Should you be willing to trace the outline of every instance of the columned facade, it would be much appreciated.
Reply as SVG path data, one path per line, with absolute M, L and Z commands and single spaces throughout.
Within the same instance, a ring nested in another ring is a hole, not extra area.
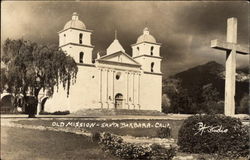
M 99 107 L 105 109 L 115 109 L 116 107 L 116 97 L 118 93 L 119 95 L 119 107 L 123 109 L 140 109 L 140 82 L 141 72 L 139 71 L 118 70 L 113 68 L 98 68 L 99 76 L 98 80 L 99 90 Z
M 84 23 L 78 19 L 78 14 L 74 13 L 70 21 L 67 22 L 64 27 L 59 33 L 59 47 L 73 57 L 78 66 L 78 72 L 76 82 L 71 88 L 69 98 L 61 85 L 58 93 L 54 93 L 53 98 L 48 98 L 45 109 L 50 112 L 70 110 L 68 111 L 73 112 L 83 109 L 92 109 L 96 108 L 101 109 L 113 109 L 146 110 L 156 110 L 161 111 L 161 96 L 162 82 L 161 63 L 160 48 L 161 44 L 156 42 L 156 39 L 149 33 L 149 29 L 145 28 L 142 35 L 138 37 L 136 43 L 132 45 L 132 56 L 128 55 L 116 37 L 106 49 L 106 55 L 100 56 L 100 53 L 93 62 L 92 53 L 94 47 L 91 43 L 91 37 L 92 31 L 87 29 Z

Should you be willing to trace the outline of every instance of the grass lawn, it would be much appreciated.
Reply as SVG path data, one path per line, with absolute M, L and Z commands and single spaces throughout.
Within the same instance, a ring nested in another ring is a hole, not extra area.
M 137 137 L 157 137 L 157 133 L 159 129 L 160 129 L 158 124 L 165 125 L 169 124 L 172 130 L 171 133 L 171 137 L 175 139 L 179 138 L 178 137 L 178 132 L 183 122 L 183 120 L 147 120 L 143 119 L 139 120 L 128 119 L 116 120 L 88 120 L 79 118 L 77 119 L 72 119 L 64 120 L 60 119 L 48 120 L 43 119 L 31 120 L 21 120 L 14 123 L 29 125 L 54 127 L 53 124 L 58 124 L 59 126 L 62 122 L 64 124 L 63 128 L 67 124 L 73 124 L 73 126 L 71 125 L 66 126 L 69 127 L 76 129 L 81 129 L 86 130 L 92 132 L 99 131 L 104 132 L 108 132 L 113 133 L 119 135 L 129 135 Z M 126 127 L 122 128 L 122 123 L 129 124 L 127 125 L 131 124 L 133 125 L 134 123 L 141 124 L 146 124 L 151 123 L 149 124 L 153 127 L 148 128 L 142 127 L 136 128 Z M 88 124 L 97 124 L 93 127 L 77 127 L 75 126 L 77 122 L 87 125 Z M 119 124 L 119 127 L 117 127 L 111 124 Z
M 19 128 L 5 127 L 1 126 L 1 155 L 0 159 L 5 160 L 66 160 L 71 159 L 78 160 L 118 160 L 118 158 L 112 156 L 105 153 L 101 150 L 99 146 L 96 142 L 92 142 L 90 138 L 86 136 L 70 133 L 51 131 L 45 130 L 45 131 L 30 129 Z M 66 124 L 68 122 L 72 123 L 76 122 L 87 123 L 117 123 L 124 123 L 122 122 L 130 123 L 137 122 L 146 123 L 150 121 L 151 124 L 160 123 L 169 123 L 172 129 L 172 133 L 173 137 L 177 137 L 179 128 L 184 121 L 170 120 L 102 120 L 88 120 L 78 118 L 80 119 L 70 119 L 66 120 L 58 119 L 51 120 L 39 119 L 35 119 L 12 121 L 19 124 L 39 126 L 45 126 L 52 127 L 52 123 L 55 122 L 59 123 L 62 122 Z M 87 128 L 77 128 L 70 126 L 74 129 L 86 129 L 93 132 L 98 130 L 107 131 L 120 135 L 148 136 L 156 134 L 156 128 L 103 128 L 99 127 Z M 202 154 L 193 154 L 177 152 L 177 157 L 179 157 L 174 160 L 181 160 L 186 159 L 191 156 L 191 159 L 200 159 L 202 156 L 206 160 L 215 159 L 216 155 Z M 247 160 L 247 158 L 242 158 L 241 160 Z
M 18 128 L 5 127 L 1 127 L 1 157 L 0 159 L 5 160 L 70 160 L 68 159 L 77 160 L 117 160 L 119 159 L 106 154 L 99 148 L 98 144 L 91 141 L 90 138 L 85 136 L 67 133 L 50 131 L 43 131 L 30 129 Z

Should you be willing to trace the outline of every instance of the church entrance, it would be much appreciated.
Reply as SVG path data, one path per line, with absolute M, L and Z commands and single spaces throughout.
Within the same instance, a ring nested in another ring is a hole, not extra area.
M 41 103 L 41 107 L 40 112 L 44 112 L 45 110 L 45 104 L 48 98 L 47 96 L 45 99 L 44 97 Z
M 115 109 L 122 109 L 123 101 L 123 95 L 119 93 L 117 95 L 116 93 L 115 100 Z

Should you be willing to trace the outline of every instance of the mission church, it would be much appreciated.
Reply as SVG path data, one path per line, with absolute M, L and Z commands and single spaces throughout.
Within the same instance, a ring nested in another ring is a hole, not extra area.
M 92 60 L 94 46 L 91 43 L 91 39 L 92 31 L 86 28 L 86 26 L 78 17 L 78 13 L 73 13 L 71 20 L 66 23 L 63 29 L 59 33 L 59 47 L 69 55 L 73 57 L 78 66 L 78 72 L 76 82 L 75 84 L 71 86 L 69 97 L 67 99 L 67 93 L 61 86 L 58 91 L 54 93 L 53 97 L 47 99 L 44 110 L 50 112 L 68 110 L 71 112 L 84 109 L 93 109 L 97 108 L 108 109 L 125 109 L 148 110 L 154 110 L 161 111 L 162 85 L 161 60 L 160 51 L 161 44 L 156 42 L 156 40 L 150 33 L 148 28 L 144 28 L 143 33 L 137 39 L 136 43 L 131 45 L 132 49 L 132 57 L 126 53 L 124 49 L 116 37 L 106 50 L 106 55 L 101 56 L 98 53 L 94 63 Z

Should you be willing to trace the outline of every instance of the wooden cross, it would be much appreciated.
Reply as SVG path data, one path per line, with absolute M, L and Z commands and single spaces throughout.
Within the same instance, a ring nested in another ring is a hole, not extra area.
M 226 62 L 225 67 L 226 71 L 225 76 L 225 99 L 224 110 L 224 114 L 228 116 L 233 116 L 235 113 L 235 86 L 236 66 L 236 53 L 243 54 L 249 54 L 249 47 L 244 47 L 237 44 L 237 18 L 232 17 L 234 18 L 228 18 L 227 23 L 227 41 L 225 42 L 220 41 L 216 39 L 211 41 L 211 47 L 217 49 L 226 51 Z

